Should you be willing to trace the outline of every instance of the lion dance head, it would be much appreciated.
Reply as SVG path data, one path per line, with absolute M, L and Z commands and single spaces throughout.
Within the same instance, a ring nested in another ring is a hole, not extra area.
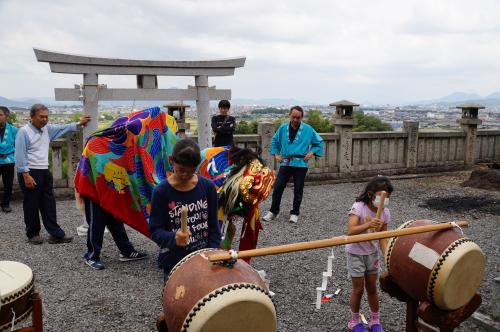
M 234 220 L 239 217 L 243 219 L 239 250 L 243 250 L 254 249 L 257 244 L 259 229 L 263 229 L 260 220 L 259 204 L 267 198 L 272 188 L 275 181 L 275 174 L 273 170 L 266 166 L 265 162 L 261 159 L 257 153 L 249 149 L 229 148 L 224 148 L 227 155 L 228 164 L 224 176 L 224 180 L 219 188 L 219 219 L 222 223 L 224 238 L 221 244 L 222 248 L 226 249 L 230 248 L 235 231 Z M 207 159 L 206 169 L 213 171 L 212 163 Z M 202 168 L 199 172 L 203 175 Z

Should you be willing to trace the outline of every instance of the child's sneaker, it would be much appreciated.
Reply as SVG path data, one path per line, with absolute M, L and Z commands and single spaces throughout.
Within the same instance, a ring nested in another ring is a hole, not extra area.
M 123 262 L 137 260 L 145 259 L 148 255 L 146 253 L 136 252 L 138 251 L 134 251 L 127 255 L 122 254 L 124 253 L 120 253 L 119 260 Z
M 291 214 L 289 220 L 290 223 L 297 223 L 298 221 L 298 215 Z
M 276 215 L 270 211 L 268 211 L 264 217 L 261 219 L 267 222 L 271 221 L 276 219 L 277 215 Z
M 350 320 L 348 323 L 348 327 L 350 331 L 355 332 L 366 332 L 367 330 L 365 328 L 363 323 L 359 321 L 357 322 Z
M 377 323 L 379 324 L 374 324 L 370 326 L 370 332 L 384 332 L 383 328 L 382 328 L 381 324 Z
M 86 259 L 85 262 L 87 265 L 96 270 L 103 270 L 105 267 L 103 263 L 98 260 Z

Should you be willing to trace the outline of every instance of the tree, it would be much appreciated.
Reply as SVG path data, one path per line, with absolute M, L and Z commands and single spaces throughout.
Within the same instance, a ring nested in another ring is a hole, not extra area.
M 280 109 L 273 107 L 269 107 L 267 108 L 259 109 L 255 109 L 251 111 L 251 114 L 288 114 L 289 112 L 289 110 L 285 108 L 286 109 Z
M 354 132 L 360 132 L 381 131 L 392 131 L 392 127 L 387 123 L 384 122 L 378 118 L 370 115 L 366 115 L 361 111 L 355 111 L 354 114 L 354 118 L 358 120 L 358 124 L 352 128 Z
M 257 121 L 254 121 L 248 122 L 244 120 L 238 122 L 235 130 L 235 134 L 256 134 L 257 132 Z
M 83 112 L 76 112 L 72 114 L 70 118 L 70 122 L 72 123 L 73 122 L 79 122 L 82 116 L 83 116 Z
M 334 127 L 330 122 L 330 120 L 322 115 L 321 111 L 317 110 L 311 110 L 307 113 L 307 117 L 305 121 L 305 122 L 313 127 L 317 132 L 322 133 L 334 132 Z
M 288 118 L 279 118 L 274 121 L 275 130 L 276 130 L 284 123 L 288 121 Z
M 334 132 L 334 126 L 330 122 L 329 118 L 322 115 L 321 111 L 317 110 L 310 110 L 306 115 L 304 122 L 312 126 L 317 132 L 322 133 Z M 287 118 L 279 118 L 274 121 L 275 129 L 277 129 L 284 123 L 290 120 Z
M 11 111 L 10 113 L 9 111 L 9 117 L 8 115 L 7 121 L 11 124 L 12 124 L 16 123 L 17 119 L 17 117 L 15 113 Z

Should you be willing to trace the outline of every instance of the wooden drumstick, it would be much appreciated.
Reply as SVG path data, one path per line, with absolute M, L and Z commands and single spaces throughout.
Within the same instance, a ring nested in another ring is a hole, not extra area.
M 385 198 L 387 197 L 387 193 L 386 191 L 382 191 L 380 197 L 381 197 L 379 206 L 378 207 L 376 214 L 376 218 L 380 220 L 384 207 Z
M 382 191 L 380 197 L 381 197 L 379 205 L 377 209 L 376 215 L 376 219 L 381 220 L 382 212 L 383 214 L 385 198 L 387 197 L 387 193 L 386 191 Z M 380 231 L 381 227 L 379 227 L 374 231 Z
M 459 221 L 457 222 L 452 222 L 422 226 L 365 234 L 361 234 L 350 236 L 340 236 L 328 239 L 295 243 L 283 245 L 237 252 L 233 251 L 213 254 L 209 256 L 209 261 L 214 262 L 214 261 L 227 260 L 239 258 L 246 258 L 294 252 L 348 244 L 401 236 L 429 232 L 450 229 L 456 227 L 464 227 L 468 226 L 468 221 Z
M 181 231 L 184 233 L 186 233 L 188 229 L 187 222 L 187 210 L 186 206 L 182 206 L 181 211 Z

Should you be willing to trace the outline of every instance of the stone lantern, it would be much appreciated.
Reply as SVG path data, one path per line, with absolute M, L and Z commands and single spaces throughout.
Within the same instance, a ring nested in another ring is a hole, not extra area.
M 352 102 L 345 100 L 340 100 L 342 101 L 335 102 L 330 104 L 330 106 L 335 106 L 336 108 L 335 119 L 352 119 L 353 117 L 353 108 L 359 106 L 359 104 L 356 104 Z
M 164 106 L 167 110 L 168 114 L 174 117 L 176 120 L 178 128 L 178 132 L 180 137 L 185 137 L 185 132 L 190 129 L 190 124 L 185 122 L 185 116 L 186 108 L 188 108 L 191 106 L 187 105 L 186 105 L 181 102 L 182 103 L 174 103 L 168 104 Z
M 470 167 L 475 164 L 476 148 L 477 132 L 477 128 L 482 122 L 478 117 L 478 113 L 479 109 L 484 109 L 485 107 L 481 105 L 472 103 L 468 103 L 457 107 L 457 108 L 462 110 L 462 117 L 459 119 L 457 121 L 466 134 L 465 143 L 465 165 Z
M 474 124 L 478 125 L 481 124 L 481 120 L 478 119 L 478 113 L 479 109 L 484 109 L 485 107 L 481 105 L 477 104 L 470 103 L 455 107 L 462 110 L 462 116 L 460 120 L 459 121 L 460 124 Z M 469 121 L 472 120 L 474 121 Z
M 353 118 L 353 108 L 360 105 L 346 100 L 342 100 L 330 104 L 330 106 L 335 106 L 336 110 L 333 121 L 335 128 L 335 133 L 340 135 L 338 152 L 339 170 L 342 173 L 350 173 L 352 164 L 352 127 L 357 124 L 357 120 Z

